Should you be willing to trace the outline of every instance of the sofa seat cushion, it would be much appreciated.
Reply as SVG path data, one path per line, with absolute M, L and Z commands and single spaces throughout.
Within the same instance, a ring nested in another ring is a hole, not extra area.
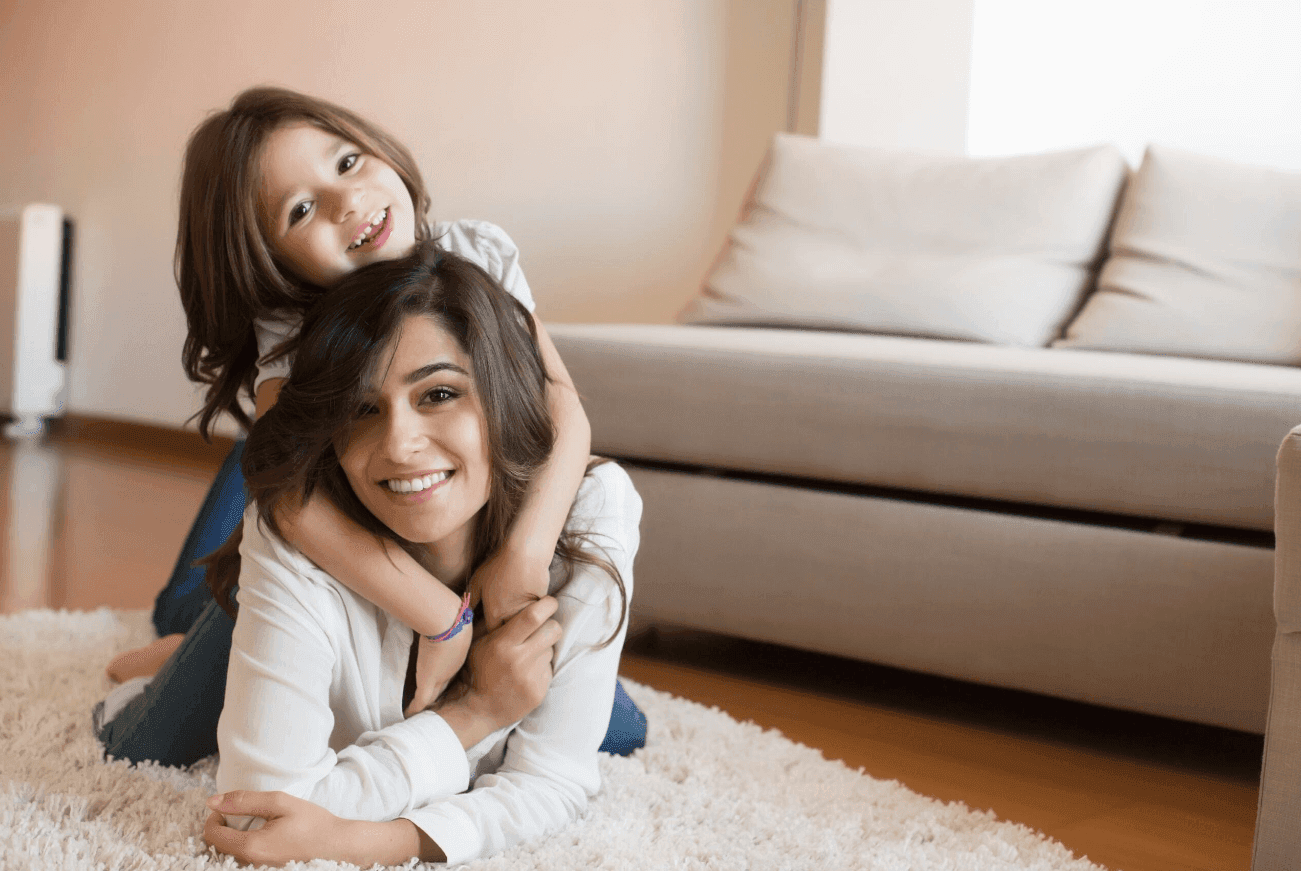
M 1091 351 L 1019 348 L 934 340 L 815 331 L 668 325 L 549 325 L 550 333 L 579 391 L 593 428 L 593 451 L 612 456 L 927 492 L 1261 530 L 1272 529 L 1275 451 L 1301 414 L 1301 370 L 1277 366 Z

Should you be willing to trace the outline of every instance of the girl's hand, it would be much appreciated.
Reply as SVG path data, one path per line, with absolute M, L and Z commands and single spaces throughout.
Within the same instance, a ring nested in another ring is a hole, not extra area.
M 347 822 L 311 802 L 282 792 L 233 791 L 209 798 L 207 805 L 212 810 L 204 829 L 204 840 L 221 853 L 231 855 L 242 863 L 280 867 L 290 861 L 309 861 L 316 858 L 346 861 Z M 244 831 L 227 826 L 226 815 L 254 816 L 265 819 L 265 825 L 256 830 Z
M 477 588 L 481 597 L 481 610 L 487 630 L 494 630 L 527 606 L 547 595 L 550 583 L 549 564 L 536 564 L 507 550 L 501 550 L 485 560 L 475 572 L 472 585 Z
M 527 606 L 499 628 L 474 641 L 470 651 L 470 680 L 464 701 L 476 713 L 500 729 L 517 722 L 541 704 L 551 681 L 553 648 L 562 635 L 560 624 L 551 618 L 558 606 L 557 599 L 547 596 Z
M 473 625 L 464 627 L 454 638 L 439 642 L 430 641 L 427 636 L 421 636 L 418 643 L 415 693 L 404 713 L 408 717 L 431 707 L 442 694 L 465 661 L 470 650 L 473 637 Z

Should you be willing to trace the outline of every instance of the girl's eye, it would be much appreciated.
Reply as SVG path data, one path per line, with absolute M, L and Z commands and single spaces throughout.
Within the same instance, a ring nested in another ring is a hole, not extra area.
M 372 404 L 363 404 L 357 408 L 355 416 L 360 419 L 378 413 L 378 409 Z
M 355 166 L 360 156 L 358 153 L 350 153 L 342 158 L 338 165 L 338 173 L 342 175 Z
M 308 201 L 303 201 L 294 206 L 289 215 L 289 225 L 292 226 L 307 216 L 311 208 L 311 203 Z

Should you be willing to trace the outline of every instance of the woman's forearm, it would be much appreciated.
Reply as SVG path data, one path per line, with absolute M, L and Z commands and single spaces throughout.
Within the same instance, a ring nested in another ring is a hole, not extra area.
M 379 865 L 402 865 L 414 857 L 423 862 L 446 862 L 446 854 L 422 830 L 409 820 L 400 818 L 389 822 L 346 821 L 341 833 L 344 844 L 343 856 L 346 860 L 363 868 Z

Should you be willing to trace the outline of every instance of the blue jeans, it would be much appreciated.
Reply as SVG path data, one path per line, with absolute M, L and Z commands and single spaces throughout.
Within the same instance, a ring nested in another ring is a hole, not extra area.
M 224 702 L 226 675 L 234 621 L 217 605 L 204 581 L 204 569 L 193 562 L 214 550 L 230 535 L 245 510 L 245 492 L 240 466 L 244 442 L 239 441 L 223 463 L 190 532 L 166 587 L 156 598 L 153 620 L 159 635 L 185 633 L 182 644 L 139 695 L 101 728 L 98 736 L 107 754 L 137 762 L 151 759 L 165 765 L 185 766 L 217 752 L 216 728 Z M 647 720 L 618 681 L 610 721 L 601 751 L 625 755 L 645 745 Z

